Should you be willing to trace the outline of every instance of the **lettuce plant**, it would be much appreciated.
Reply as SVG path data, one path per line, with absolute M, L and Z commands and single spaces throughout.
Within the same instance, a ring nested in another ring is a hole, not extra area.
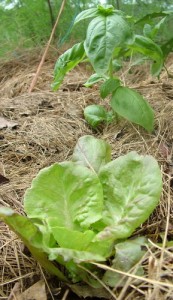
M 60 56 L 56 63 L 54 71 L 54 78 L 53 89 L 57 90 L 60 86 L 67 72 L 71 70 L 80 63 L 86 61 L 90 62 L 95 73 L 86 81 L 85 86 L 89 87 L 98 82 L 101 82 L 100 91 L 100 95 L 103 100 L 109 95 L 111 99 L 110 102 L 112 110 L 108 112 L 100 105 L 92 105 L 85 108 L 84 115 L 89 124 L 94 127 L 98 126 L 103 121 L 108 123 L 115 119 L 117 114 L 125 118 L 130 121 L 140 125 L 150 132 L 153 130 L 154 122 L 154 114 L 152 109 L 148 103 L 139 93 L 128 87 L 123 86 L 119 78 L 117 77 L 116 72 L 121 66 L 122 59 L 130 57 L 135 53 L 142 55 L 143 59 L 147 59 L 152 61 L 151 68 L 151 73 L 154 77 L 159 75 L 163 67 L 164 57 L 162 50 L 149 36 L 137 35 L 131 28 L 133 23 L 131 18 L 127 17 L 121 10 L 115 10 L 113 6 L 109 5 L 101 6 L 99 4 L 97 8 L 91 8 L 82 12 L 76 17 L 75 24 L 87 19 L 92 19 L 88 26 L 85 40 L 75 45 Z
M 151 156 L 140 156 L 135 151 L 111 161 L 111 147 L 105 141 L 89 136 L 82 136 L 76 144 L 71 160 L 55 164 L 40 171 L 25 194 L 24 199 L 24 209 L 26 216 L 19 215 L 11 209 L 6 207 L 0 207 L 0 217 L 21 239 L 41 265 L 49 272 L 57 276 L 60 280 L 72 283 L 84 282 L 94 288 L 99 288 L 100 283 L 88 276 L 87 270 L 94 272 L 108 285 L 115 286 L 121 278 L 111 274 L 109 270 L 104 274 L 96 269 L 90 262 L 112 262 L 112 267 L 127 271 L 134 266 L 144 253 L 140 246 L 146 243 L 145 238 L 141 237 L 133 240 L 128 239 L 139 225 L 147 219 L 159 202 L 162 186 L 161 172 L 155 159 Z

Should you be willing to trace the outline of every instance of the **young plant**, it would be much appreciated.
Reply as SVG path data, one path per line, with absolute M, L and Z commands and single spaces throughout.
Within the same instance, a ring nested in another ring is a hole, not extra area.
M 113 268 L 128 271 L 141 259 L 145 251 L 140 247 L 146 243 L 146 238 L 128 239 L 139 225 L 146 220 L 158 204 L 162 188 L 161 172 L 155 159 L 150 156 L 140 156 L 135 151 L 111 161 L 111 147 L 104 141 L 88 135 L 80 138 L 74 150 L 71 161 L 56 163 L 40 171 L 25 194 L 24 199 L 24 210 L 27 216 L 22 216 L 16 213 L 12 209 L 5 207 L 0 207 L 0 217 L 21 239 L 41 265 L 50 273 L 56 275 L 59 279 L 68 283 L 75 289 L 77 283 L 85 284 L 97 290 L 101 289 L 100 283 L 87 274 L 92 271 L 109 286 L 119 286 L 123 283 L 120 276 L 109 271 L 101 272 L 91 262 L 111 263 Z M 139 275 L 143 273 L 142 267 L 136 269 Z
M 101 6 L 99 4 L 97 8 L 91 8 L 82 12 L 76 17 L 75 24 L 92 17 L 87 30 L 86 39 L 80 43 L 76 44 L 59 57 L 55 65 L 53 89 L 57 90 L 60 86 L 67 72 L 71 70 L 78 64 L 87 60 L 90 62 L 95 72 L 86 82 L 85 86 L 89 87 L 98 82 L 102 82 L 100 89 L 100 94 L 102 99 L 111 96 L 111 105 L 112 111 L 108 112 L 102 107 L 98 105 L 91 105 L 84 110 L 84 115 L 89 124 L 94 127 L 98 126 L 103 121 L 110 122 L 114 119 L 116 114 L 120 115 L 130 121 L 140 125 L 150 132 L 153 130 L 154 122 L 154 114 L 152 109 L 148 103 L 139 93 L 128 87 L 123 86 L 120 80 L 115 74 L 116 70 L 120 68 L 122 58 L 131 56 L 135 53 L 140 53 L 144 57 L 153 61 L 151 68 L 152 75 L 157 76 L 159 75 L 163 66 L 164 57 L 161 48 L 148 37 L 140 35 L 135 35 L 131 27 L 132 20 L 125 16 L 123 12 L 119 10 L 115 10 L 113 6 L 109 5 Z

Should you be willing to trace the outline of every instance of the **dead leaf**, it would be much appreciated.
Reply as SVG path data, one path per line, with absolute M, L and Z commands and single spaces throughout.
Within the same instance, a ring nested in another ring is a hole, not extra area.
M 39 281 L 30 287 L 22 293 L 19 293 L 19 290 L 13 289 L 8 300 L 47 300 L 46 290 L 45 288 L 45 284 L 43 280 L 41 280 Z
M 18 282 L 16 282 L 12 290 L 11 291 L 9 296 L 7 300 L 15 300 L 18 294 L 19 296 L 21 289 L 21 284 Z
M 17 126 L 18 124 L 18 123 L 11 121 L 8 120 L 3 117 L 0 117 L 0 129 L 6 128 L 10 128 L 11 129 Z

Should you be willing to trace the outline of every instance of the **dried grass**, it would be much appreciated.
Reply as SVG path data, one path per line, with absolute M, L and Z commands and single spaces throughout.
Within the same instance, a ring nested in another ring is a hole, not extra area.
M 83 68 L 78 68 L 67 77 L 61 89 L 55 93 L 51 92 L 50 86 L 55 58 L 54 54 L 48 59 L 43 68 L 37 86 L 32 94 L 27 93 L 32 78 L 36 70 L 40 55 L 29 53 L 20 59 L 0 63 L 1 84 L 0 95 L 0 115 L 17 122 L 18 126 L 14 129 L 4 129 L 0 131 L 0 166 L 5 176 L 10 179 L 9 183 L 0 186 L 0 204 L 9 206 L 23 214 L 22 200 L 26 188 L 30 186 L 32 180 L 39 170 L 57 161 L 62 161 L 70 158 L 74 147 L 79 137 L 86 134 L 92 134 L 108 141 L 112 147 L 112 153 L 114 158 L 134 150 L 142 154 L 151 154 L 157 159 L 163 172 L 163 181 L 164 185 L 162 197 L 159 205 L 148 221 L 137 230 L 136 234 L 146 235 L 151 241 L 151 246 L 142 261 L 146 274 L 146 278 L 136 278 L 133 271 L 129 274 L 125 274 L 126 283 L 122 290 L 114 293 L 117 300 L 145 299 L 149 300 L 160 299 L 173 299 L 173 247 L 167 247 L 167 240 L 173 240 L 173 192 L 170 187 L 173 173 L 170 168 L 173 151 L 173 103 L 172 99 L 173 89 L 172 81 L 163 73 L 159 82 L 147 77 L 145 68 L 136 68 L 133 75 L 129 75 L 125 69 L 121 74 L 121 78 L 144 95 L 152 105 L 156 113 L 155 131 L 152 135 L 147 133 L 141 128 L 123 120 L 95 131 L 89 128 L 83 118 L 83 109 L 86 105 L 100 102 L 97 90 L 80 87 L 79 83 L 84 82 L 87 76 L 87 70 Z M 15 282 L 20 282 L 22 289 L 33 283 L 36 278 L 45 277 L 34 259 L 27 254 L 23 245 L 9 229 L 1 221 L 0 231 L 0 299 L 8 299 Z M 169 151 L 167 158 L 161 148 L 165 144 Z M 173 62 L 172 57 L 169 61 L 169 69 L 173 68 Z M 63 299 L 70 299 L 66 292 Z M 109 102 L 104 102 L 106 107 Z M 138 279 L 138 285 L 135 284 Z

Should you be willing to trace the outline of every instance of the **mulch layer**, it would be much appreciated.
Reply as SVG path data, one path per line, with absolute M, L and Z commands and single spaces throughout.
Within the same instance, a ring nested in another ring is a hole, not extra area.
M 148 77 L 148 66 L 133 67 L 129 75 L 129 67 L 125 66 L 119 75 L 124 83 L 137 90 L 148 100 L 155 112 L 155 130 L 151 135 L 143 129 L 123 119 L 109 125 L 101 125 L 96 131 L 89 127 L 83 116 L 83 109 L 89 104 L 102 104 L 108 109 L 110 100 L 102 101 L 99 97 L 99 90 L 97 85 L 89 89 L 85 88 L 83 84 L 91 71 L 87 65 L 78 67 L 67 76 L 59 91 L 51 92 L 51 84 L 53 77 L 53 69 L 56 58 L 55 54 L 51 53 L 45 63 L 33 92 L 29 94 L 28 90 L 40 59 L 40 53 L 27 52 L 18 58 L 0 62 L 0 116 L 15 123 L 14 126 L 0 129 L 0 173 L 8 180 L 0 184 L 0 205 L 10 206 L 23 215 L 23 197 L 26 190 L 39 170 L 54 163 L 70 159 L 74 147 L 79 137 L 90 134 L 103 139 L 111 144 L 113 159 L 134 150 L 141 154 L 151 154 L 157 159 L 163 174 L 163 191 L 160 203 L 148 221 L 137 230 L 136 234 L 145 235 L 151 241 L 151 245 L 143 263 L 145 270 L 146 276 L 151 282 L 143 280 L 136 285 L 136 279 L 132 277 L 127 277 L 127 284 L 120 290 L 115 293 L 115 299 L 121 300 L 144 299 L 150 300 L 159 299 L 173 299 L 173 244 L 167 242 L 173 240 L 173 181 L 171 177 L 173 173 L 173 80 L 167 77 L 166 71 L 162 73 L 159 80 Z M 31 256 L 22 244 L 3 222 L 0 222 L 0 299 L 24 299 L 29 300 L 29 298 L 15 295 L 16 286 L 21 293 L 41 279 L 45 282 L 46 289 L 46 299 L 78 299 L 77 296 L 73 296 L 61 284 L 50 278 Z M 169 72 L 173 72 L 173 57 L 169 57 L 167 65 Z

